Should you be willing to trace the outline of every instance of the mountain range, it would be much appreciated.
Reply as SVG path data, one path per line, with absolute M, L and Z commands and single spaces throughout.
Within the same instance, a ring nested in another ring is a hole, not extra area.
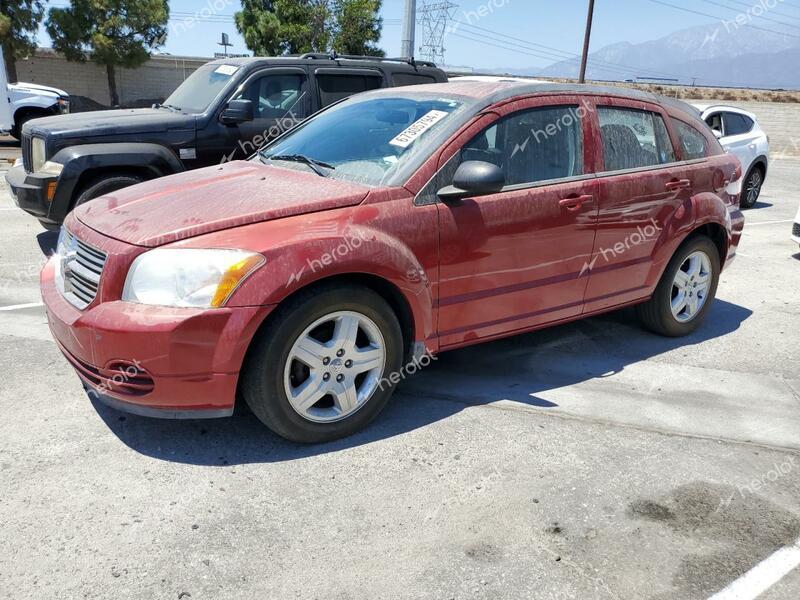
M 738 25 L 732 21 L 680 30 L 660 39 L 636 44 L 625 42 L 609 45 L 590 53 L 586 78 L 596 80 L 677 79 L 679 83 L 709 86 L 740 87 L 775 89 L 800 89 L 800 34 L 780 34 Z M 510 69 L 496 69 L 509 74 L 550 77 L 578 77 L 581 58 L 576 57 L 551 64 L 548 68 Z

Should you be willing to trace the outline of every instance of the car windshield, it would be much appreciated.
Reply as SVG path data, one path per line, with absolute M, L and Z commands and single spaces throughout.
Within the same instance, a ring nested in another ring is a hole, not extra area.
M 205 113 L 211 103 L 225 87 L 239 68 L 234 65 L 207 64 L 199 68 L 182 83 L 164 102 L 163 106 L 175 109 L 185 113 L 194 114 L 200 114 Z
M 421 155 L 429 153 L 427 140 L 433 138 L 438 132 L 446 130 L 448 124 L 456 121 L 455 115 L 466 108 L 463 100 L 421 94 L 389 96 L 381 94 L 351 98 L 311 118 L 301 126 L 262 150 L 260 159 L 291 168 L 309 168 L 300 164 L 299 157 L 327 165 L 327 169 L 321 166 L 327 176 L 373 186 L 386 185 L 401 168 Z M 288 157 L 291 161 L 279 158 Z

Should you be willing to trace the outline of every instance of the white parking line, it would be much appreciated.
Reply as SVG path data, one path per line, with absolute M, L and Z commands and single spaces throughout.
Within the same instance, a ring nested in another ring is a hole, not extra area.
M 746 223 L 746 227 L 758 226 L 759 225 L 781 224 L 794 222 L 793 218 L 786 220 L 769 221 L 763 222 L 750 222 Z
M 709 600 L 753 600 L 762 594 L 793 570 L 800 565 L 800 538 L 793 545 L 782 548 L 721 591 L 709 598 Z
M 29 304 L 24 304 L 8 306 L 0 307 L 0 312 L 19 310 L 28 308 L 39 307 L 43 306 L 43 303 L 27 303 Z

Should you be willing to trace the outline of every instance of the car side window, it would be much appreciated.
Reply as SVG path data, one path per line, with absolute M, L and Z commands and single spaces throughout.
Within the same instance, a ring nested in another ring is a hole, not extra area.
M 723 134 L 723 128 L 722 113 L 714 113 L 706 118 L 706 122 L 712 130 L 718 131 L 721 134 Z
M 318 74 L 316 76 L 319 91 L 320 107 L 324 108 L 340 100 L 356 94 L 371 90 L 380 88 L 382 83 L 382 79 L 380 75 L 360 74 Z
M 305 117 L 304 110 L 305 105 L 303 85 L 305 78 L 299 74 L 279 74 L 274 75 L 267 75 L 254 79 L 233 99 L 241 99 L 252 100 L 255 119 L 281 119 L 291 113 L 298 117 Z
M 683 160 L 690 160 L 704 158 L 708 155 L 708 142 L 705 136 L 692 126 L 682 121 L 673 118 L 672 122 L 678 134 L 682 148 Z
M 646 167 L 675 162 L 675 153 L 663 119 L 660 115 L 649 111 L 623 108 L 599 107 L 598 114 L 604 151 L 604 171 L 614 171 Z
M 736 113 L 724 112 L 725 130 L 726 136 L 740 135 L 748 133 L 752 130 L 754 123 L 749 117 Z
M 486 129 L 461 148 L 461 161 L 477 160 L 494 163 L 504 171 L 507 185 L 516 185 L 572 177 L 584 174 L 583 155 L 583 140 L 580 113 L 577 106 L 556 106 L 522 111 L 504 118 Z
M 414 73 L 408 73 L 398 72 L 392 74 L 393 83 L 397 87 L 415 85 L 436 83 L 436 79 L 432 76 Z

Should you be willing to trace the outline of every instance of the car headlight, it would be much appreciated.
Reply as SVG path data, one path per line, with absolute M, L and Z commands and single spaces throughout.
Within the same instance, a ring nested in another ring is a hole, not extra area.
M 226 249 L 155 249 L 138 256 L 129 270 L 124 287 L 122 300 L 149 305 L 180 307 L 217 308 L 223 306 L 234 291 L 245 279 L 265 262 L 265 258 L 260 254 L 242 250 Z
M 31 168 L 32 172 L 38 172 L 44 165 L 46 161 L 46 148 L 44 139 L 37 137 L 33 137 L 31 144 Z

